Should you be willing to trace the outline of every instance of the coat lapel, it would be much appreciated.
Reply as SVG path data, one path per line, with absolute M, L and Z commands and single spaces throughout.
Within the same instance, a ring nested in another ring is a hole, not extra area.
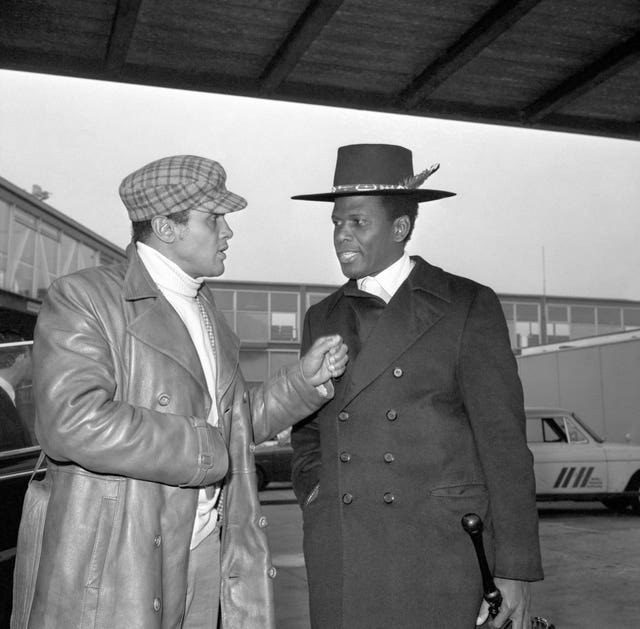
M 448 282 L 442 270 L 430 265 L 420 258 L 415 256 L 416 265 L 384 310 L 367 341 L 360 351 L 349 371 L 342 404 L 346 405 L 383 372 L 388 366 L 408 349 L 440 319 L 445 316 L 450 305 L 450 299 Z
M 135 245 L 131 244 L 127 249 L 129 264 L 124 281 L 123 292 L 124 299 L 133 304 L 135 314 L 128 324 L 129 333 L 143 343 L 181 365 L 200 385 L 208 396 L 205 377 L 195 347 L 187 330 L 179 315 L 164 297 L 151 278 L 136 252 Z

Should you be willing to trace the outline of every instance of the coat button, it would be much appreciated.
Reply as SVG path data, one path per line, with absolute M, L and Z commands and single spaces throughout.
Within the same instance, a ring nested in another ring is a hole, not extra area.
M 351 504 L 353 501 L 353 495 L 349 493 L 345 493 L 342 497 L 342 500 L 344 504 Z
M 347 452 L 341 452 L 339 457 L 341 461 L 345 463 L 350 461 L 351 459 L 351 454 Z
M 383 495 L 383 499 L 385 503 L 390 504 L 394 502 L 395 497 L 391 492 L 387 492 Z
M 268 571 L 267 573 L 269 577 L 273 579 L 274 578 L 276 577 L 277 571 L 275 567 L 273 566 L 271 566 Z
M 268 523 L 268 521 L 266 517 L 265 516 L 261 516 L 259 519 L 258 524 L 260 528 L 264 528 L 267 527 Z
M 403 374 L 403 370 L 401 368 L 397 367 L 393 369 L 393 376 L 397 378 L 403 377 L 402 376 Z
M 391 409 L 386 412 L 386 418 L 390 421 L 394 421 L 397 419 L 398 415 L 396 410 L 392 409 Z
M 153 544 L 156 548 L 160 547 L 161 543 L 161 536 L 159 535 L 157 535 L 154 537 Z
M 153 599 L 153 608 L 155 612 L 159 612 L 161 609 L 161 599 L 157 597 Z
M 254 453 L 256 448 L 255 443 L 251 442 L 249 444 L 249 451 L 253 453 L 253 451 Z
M 170 396 L 166 393 L 161 393 L 157 398 L 159 405 L 164 406 L 165 406 L 169 405 L 170 401 Z
M 343 422 L 348 420 L 349 418 L 349 413 L 345 411 L 341 411 L 338 415 L 338 419 Z
M 395 459 L 394 455 L 390 452 L 388 452 L 384 454 L 384 460 L 386 463 L 390 463 L 394 461 Z

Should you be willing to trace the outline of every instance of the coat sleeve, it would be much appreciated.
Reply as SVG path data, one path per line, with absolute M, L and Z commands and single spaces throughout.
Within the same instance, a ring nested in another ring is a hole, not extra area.
M 93 472 L 129 477 L 177 486 L 199 486 L 213 483 L 225 475 L 228 465 L 227 449 L 220 432 L 201 418 L 164 413 L 133 405 L 121 399 L 116 372 L 127 364 L 127 357 L 120 361 L 113 360 L 124 348 L 112 347 L 99 317 L 110 313 L 98 313 L 89 294 L 95 290 L 87 282 L 72 276 L 57 281 L 51 286 L 38 318 L 34 340 L 33 363 L 34 390 L 37 414 L 36 432 L 40 445 L 49 457 L 60 462 L 71 462 Z
M 312 491 L 319 481 L 319 474 L 321 462 L 320 443 L 320 438 L 317 413 L 312 413 L 304 420 L 293 426 L 291 440 L 293 449 L 292 464 L 292 481 L 294 491 L 300 505 L 304 505 Z M 310 311 L 308 311 L 304 323 L 301 350 L 302 355 L 307 351 L 313 341 L 311 326 Z
M 488 488 L 495 539 L 495 576 L 506 578 L 531 581 L 542 578 L 532 454 L 526 444 L 526 425 L 522 388 L 514 355 L 511 350 L 506 324 L 500 303 L 494 292 L 482 286 L 471 305 L 461 339 L 459 367 L 459 379 L 465 404 Z

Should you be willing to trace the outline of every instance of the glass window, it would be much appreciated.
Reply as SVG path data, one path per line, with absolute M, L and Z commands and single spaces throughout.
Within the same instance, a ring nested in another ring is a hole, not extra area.
M 268 353 L 265 351 L 244 350 L 240 352 L 240 366 L 245 379 L 249 384 L 263 383 L 269 376 L 268 361 Z
M 571 306 L 571 319 L 572 323 L 589 324 L 595 324 L 595 311 L 593 307 L 585 306 Z
M 514 313 L 514 304 L 507 302 L 502 302 L 502 307 L 505 318 L 507 322 L 515 320 Z
M 318 303 L 330 294 L 330 292 L 309 292 L 306 296 L 307 309 L 313 305 Z
M 271 340 L 278 341 L 298 341 L 298 293 L 271 292 Z
M 624 308 L 623 312 L 624 320 L 624 325 L 625 329 L 631 329 L 640 327 L 640 308 Z
M 0 415 L 0 451 L 8 451 L 37 445 L 34 427 L 35 415 L 31 383 L 31 342 L 22 342 L 17 334 L 16 341 L 0 344 L 0 367 L 5 375 L 4 381 L 0 381 L 0 394 L 3 400 L 3 411 Z M 12 392 L 6 385 L 5 380 L 15 382 Z
M 597 328 L 598 334 L 604 334 L 617 332 L 622 330 L 622 312 L 620 308 L 608 307 L 599 307 L 597 310 L 597 317 L 598 323 Z
M 547 306 L 547 321 L 554 322 L 568 322 L 568 311 L 566 306 Z
M 298 351 L 270 351 L 270 375 L 274 375 L 276 373 L 283 367 L 297 361 L 298 357 Z
M 571 339 L 582 338 L 596 335 L 597 333 L 595 322 L 595 310 L 593 307 L 583 306 L 571 306 Z
M 269 338 L 268 312 L 239 312 L 237 314 L 237 328 L 236 332 L 240 339 L 248 341 L 267 341 Z
M 570 443 L 588 443 L 588 439 L 585 435 L 572 419 L 565 417 L 566 431 L 567 436 Z
M 259 311 L 268 312 L 268 292 L 248 291 L 237 291 L 237 311 Z
M 234 295 L 235 291 L 231 290 L 221 289 L 213 289 L 213 293 L 215 302 L 217 307 L 222 310 L 234 311 Z
M 542 424 L 540 419 L 536 418 L 537 419 L 528 419 L 526 423 L 527 442 L 532 443 L 539 443 L 543 442 Z
M 539 322 L 539 308 L 538 304 L 516 304 L 516 320 L 520 321 Z
M 567 437 L 565 431 L 564 423 L 561 418 L 546 417 L 542 419 L 543 440 L 547 443 L 567 443 Z

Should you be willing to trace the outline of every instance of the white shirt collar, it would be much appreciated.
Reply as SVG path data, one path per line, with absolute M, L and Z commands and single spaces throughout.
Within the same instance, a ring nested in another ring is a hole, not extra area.
M 186 273 L 175 263 L 154 248 L 141 242 L 137 242 L 136 247 L 139 255 L 142 261 L 155 283 L 162 289 L 188 297 L 195 298 L 202 283 L 200 278 L 196 279 L 190 276 Z
M 385 269 L 378 273 L 375 278 L 385 291 L 392 297 L 406 279 L 410 273 L 415 264 L 410 258 L 406 250 L 400 258 Z M 363 290 L 362 285 L 366 278 L 361 278 L 357 280 L 358 289 Z

